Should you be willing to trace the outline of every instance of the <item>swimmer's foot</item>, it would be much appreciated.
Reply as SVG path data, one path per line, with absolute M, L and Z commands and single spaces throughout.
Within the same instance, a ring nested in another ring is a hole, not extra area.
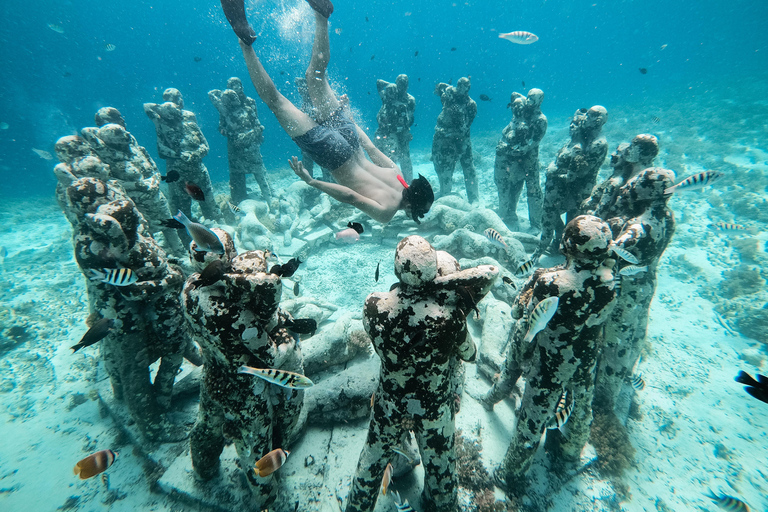
M 315 11 L 322 16 L 328 18 L 333 13 L 334 9 L 332 2 L 329 0 L 306 0 L 313 9 Z
M 256 36 L 255 32 L 248 22 L 246 17 L 244 5 L 244 0 L 221 0 L 221 4 L 225 15 L 229 23 L 232 27 L 235 33 L 241 41 L 250 46 L 256 40 Z

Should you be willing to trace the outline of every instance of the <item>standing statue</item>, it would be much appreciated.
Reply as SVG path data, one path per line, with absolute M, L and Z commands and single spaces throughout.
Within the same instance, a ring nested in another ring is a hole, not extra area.
M 653 167 L 644 170 L 618 190 L 614 203 L 595 212 L 610 224 L 615 236 L 615 244 L 628 251 L 638 259 L 638 263 L 634 265 L 619 259 L 621 266 L 617 273 L 621 286 L 616 306 L 605 326 L 605 347 L 601 355 L 596 384 L 596 396 L 611 410 L 616 404 L 616 400 L 624 385 L 631 376 L 632 369 L 639 357 L 646 334 L 650 304 L 655 293 L 657 268 L 660 258 L 672 238 L 675 226 L 673 213 L 667 205 L 670 195 L 663 192 L 674 184 L 675 176 L 674 171 Z
M 219 472 L 221 454 L 227 439 L 234 440 L 241 468 L 252 491 L 255 510 L 271 507 L 277 496 L 277 487 L 274 474 L 261 477 L 253 470 L 255 462 L 276 449 L 286 449 L 295 437 L 304 394 L 303 390 L 278 386 L 254 376 L 237 372 L 241 366 L 265 369 L 280 369 L 303 374 L 301 353 L 294 339 L 283 326 L 290 316 L 278 308 L 282 290 L 281 277 L 267 272 L 266 254 L 261 251 L 249 251 L 236 256 L 231 237 L 224 231 L 213 228 L 225 247 L 224 255 L 192 252 L 192 264 L 201 272 L 192 274 L 187 281 L 181 296 L 183 310 L 194 337 L 201 347 L 204 361 L 200 403 L 197 420 L 191 434 L 190 447 L 193 468 L 199 477 L 206 480 L 216 477 Z M 211 273 L 211 266 L 218 268 L 219 272 Z
M 547 119 L 541 111 L 541 105 L 544 95 L 540 89 L 533 88 L 529 90 L 527 97 L 517 92 L 512 93 L 510 105 L 513 113 L 513 119 L 504 129 L 496 148 L 496 156 L 494 168 L 494 176 L 499 196 L 499 215 L 510 228 L 518 224 L 517 205 L 524 183 L 526 187 L 530 228 L 537 231 L 541 229 L 542 190 L 539 181 L 539 145 L 545 134 L 548 126 Z
M 653 161 L 659 152 L 659 146 L 657 138 L 650 134 L 641 134 L 634 137 L 630 143 L 622 142 L 610 156 L 610 165 L 613 170 L 612 175 L 594 188 L 590 196 L 582 203 L 582 211 L 586 214 L 602 216 L 597 214 L 598 210 L 602 211 L 614 204 L 617 198 L 619 191 L 630 179 L 635 177 L 643 170 L 653 166 Z
M 181 210 L 188 218 L 193 218 L 191 211 L 191 197 L 185 189 L 187 184 L 197 185 L 204 195 L 204 199 L 199 200 L 199 205 L 206 219 L 220 219 L 221 213 L 214 201 L 214 193 L 208 171 L 202 160 L 208 154 L 209 146 L 197 123 L 194 113 L 183 109 L 184 104 L 181 93 L 177 89 L 169 88 L 164 91 L 163 96 L 165 102 L 161 104 L 144 103 L 144 112 L 154 123 L 157 134 L 157 149 L 160 158 L 166 160 L 166 175 L 174 178 L 167 179 L 170 193 L 169 199 L 172 213 Z
M 498 401 L 508 397 L 521 376 L 525 378 L 525 388 L 513 438 L 502 463 L 495 473 L 497 484 L 508 492 L 520 495 L 525 493 L 525 473 L 529 468 L 543 434 L 548 428 L 556 428 L 555 417 L 561 397 L 572 409 L 568 423 L 568 437 L 560 441 L 560 456 L 569 461 L 576 461 L 588 439 L 592 418 L 592 402 L 597 358 L 602 345 L 602 323 L 608 318 L 615 301 L 614 279 L 609 259 L 612 234 L 609 225 L 594 216 L 579 216 L 566 225 L 560 248 L 567 260 L 564 266 L 537 269 L 522 289 L 513 305 L 512 313 L 517 322 L 510 335 L 509 350 L 501 375 L 481 402 L 490 411 Z M 552 297 L 557 299 L 555 312 L 551 319 L 542 323 L 541 310 Z
M 458 160 L 463 170 L 466 192 L 469 203 L 476 203 L 479 199 L 479 191 L 473 159 L 470 135 L 470 128 L 477 112 L 477 103 L 469 97 L 470 80 L 464 76 L 458 80 L 456 87 L 443 83 L 437 84 L 434 93 L 441 97 L 442 110 L 438 117 L 433 139 L 432 152 L 432 159 L 440 184 L 439 197 L 450 194 L 452 189 L 452 181 L 454 169 Z
M 385 154 L 391 158 L 399 165 L 402 175 L 407 182 L 411 182 L 413 177 L 412 165 L 409 145 L 413 137 L 409 129 L 414 124 L 415 98 L 407 92 L 408 86 L 408 75 L 401 74 L 396 77 L 396 83 L 389 83 L 381 79 L 377 80 L 377 89 L 382 102 L 382 106 L 377 114 L 378 128 L 375 133 L 374 144 Z
M 247 198 L 246 175 L 252 173 L 260 188 L 263 200 L 271 206 L 272 196 L 266 176 L 266 170 L 260 149 L 264 139 L 263 134 L 264 127 L 260 124 L 255 100 L 245 95 L 242 83 L 238 77 L 231 77 L 227 83 L 227 89 L 223 91 L 215 89 L 208 92 L 209 100 L 220 113 L 219 128 L 220 133 L 227 138 L 227 143 L 230 183 L 230 196 L 233 203 L 238 204 Z
M 458 360 L 474 361 L 477 349 L 467 330 L 466 315 L 471 314 L 475 305 L 490 289 L 498 275 L 498 269 L 492 266 L 481 266 L 461 271 L 456 261 L 446 253 L 439 253 L 425 239 L 414 235 L 399 241 L 395 256 L 395 272 L 400 282 L 389 292 L 370 294 L 366 300 L 363 312 L 363 324 L 381 360 L 379 384 L 374 396 L 373 410 L 366 443 L 360 456 L 346 508 L 347 512 L 373 511 L 387 464 L 399 455 L 392 449 L 400 447 L 403 437 L 409 438 L 409 430 L 415 434 L 425 469 L 425 478 L 422 499 L 423 510 L 427 512 L 454 512 L 458 506 L 454 441 Z
M 181 254 L 185 251 L 177 230 L 163 225 L 162 221 L 169 219 L 171 215 L 167 199 L 160 189 L 160 175 L 154 162 L 148 153 L 126 129 L 125 122 L 119 111 L 112 107 L 104 107 L 98 111 L 95 117 L 97 127 L 86 127 L 81 130 L 82 137 L 87 140 L 92 150 L 102 162 L 109 166 L 109 178 L 117 180 L 147 221 L 153 233 L 162 232 L 165 247 L 170 253 Z
M 149 234 L 148 223 L 116 180 L 104 181 L 108 168 L 95 156 L 89 153 L 89 147 L 81 137 L 62 137 L 56 144 L 56 153 L 61 162 L 55 170 L 59 183 L 57 195 L 72 226 L 76 260 L 87 279 L 91 325 L 99 319 L 110 319 L 112 328 L 100 344 L 100 352 L 112 385 L 115 399 L 125 404 L 142 435 L 148 439 L 157 441 L 180 440 L 186 436 L 185 428 L 170 423 L 165 416 L 170 407 L 173 383 L 184 357 L 198 366 L 202 361 L 186 331 L 178 298 L 183 282 L 183 276 L 179 268 L 169 263 L 164 252 Z M 150 379 L 150 365 L 160 360 L 154 381 Z
M 577 110 L 572 119 L 570 126 L 570 140 L 558 152 L 555 160 L 547 170 L 542 217 L 542 230 L 539 245 L 534 254 L 536 259 L 549 249 L 556 250 L 556 246 L 562 235 L 564 224 L 561 215 L 566 214 L 566 223 L 580 214 L 582 202 L 590 195 L 595 184 L 599 170 L 606 157 L 608 148 L 606 139 L 601 136 L 602 127 L 606 123 L 608 115 L 605 108 L 598 105 L 590 108 Z

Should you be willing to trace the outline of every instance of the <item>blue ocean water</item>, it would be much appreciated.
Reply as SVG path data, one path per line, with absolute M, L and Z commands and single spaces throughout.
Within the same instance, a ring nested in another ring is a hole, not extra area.
M 763 307 L 766 298 L 765 213 L 768 173 L 768 72 L 768 3 L 761 1 L 466 1 L 338 1 L 331 22 L 331 79 L 338 92 L 348 93 L 360 124 L 373 133 L 380 104 L 375 81 L 407 73 L 417 105 L 411 150 L 419 170 L 428 169 L 434 125 L 441 106 L 433 86 L 468 75 L 479 110 L 472 129 L 486 206 L 494 207 L 493 148 L 510 116 L 509 93 L 536 87 L 545 91 L 543 110 L 550 120 L 540 159 L 544 168 L 567 137 L 568 120 L 577 108 L 601 104 L 610 112 L 605 131 L 610 150 L 640 132 L 656 132 L 661 143 L 660 163 L 684 177 L 687 169 L 716 168 L 732 173 L 723 193 L 675 198 L 672 204 L 680 225 L 663 263 L 648 336 L 655 349 L 646 371 L 645 422 L 633 431 L 639 465 L 629 480 L 634 496 L 616 510 L 717 509 L 701 495 L 711 484 L 745 498 L 756 509 L 765 505 L 766 483 L 759 456 L 766 453 L 765 407 L 732 382 L 737 367 L 765 373 L 766 332 L 757 340 L 727 333 L 713 321 L 717 295 L 738 279 L 720 280 L 736 268 L 756 270 L 752 292 L 727 303 L 729 314 Z M 103 105 L 121 110 L 128 128 L 165 171 L 155 147 L 155 128 L 141 109 L 144 102 L 161 102 L 165 88 L 179 88 L 212 147 L 205 163 L 220 190 L 227 189 L 226 139 L 218 133 L 219 115 L 206 96 L 209 89 L 223 89 L 229 76 L 242 77 L 248 96 L 256 97 L 235 39 L 216 0 L 110 2 L 90 0 L 3 0 L 0 6 L 0 239 L 10 252 L 0 268 L 3 337 L 25 318 L 29 338 L 2 362 L 7 377 L 1 389 L 9 422 L 0 425 L 0 435 L 29 445 L 0 458 L 0 510 L 6 499 L 12 510 L 31 495 L 43 496 L 29 510 L 53 510 L 78 492 L 83 510 L 181 510 L 174 501 L 150 495 L 138 461 L 125 448 L 121 466 L 110 473 L 115 488 L 135 488 L 132 498 L 105 507 L 94 480 L 74 489 L 70 467 L 87 447 L 98 445 L 82 434 L 107 422 L 90 402 L 65 415 L 62 397 L 91 388 L 56 372 L 69 365 L 77 372 L 96 358 L 74 361 L 64 341 L 82 336 L 88 303 L 79 270 L 73 260 L 69 226 L 54 204 L 54 160 L 43 159 L 33 149 L 52 153 L 56 139 L 93 125 L 93 115 Z M 392 281 L 392 247 L 360 245 L 329 249 L 301 270 L 303 294 L 319 297 L 357 314 L 367 293 L 387 290 Z M 248 15 L 259 36 L 255 47 L 281 91 L 297 101 L 292 78 L 304 75 L 314 29 L 304 0 L 246 0 Z M 298 150 L 261 102 L 257 100 L 266 138 L 261 148 L 267 168 L 283 186 L 297 181 L 285 164 Z M 760 231 L 756 252 L 706 231 L 707 222 L 743 222 Z M 498 429 L 499 445 L 485 445 L 498 458 L 506 447 L 511 413 L 484 424 L 486 430 Z M 528 46 L 514 45 L 497 37 L 514 29 L 535 32 L 540 41 Z M 47 470 L 45 453 L 64 459 L 65 472 L 41 482 L 36 479 Z M 361 438 L 350 445 L 343 475 L 354 469 Z M 41 404 L 62 409 L 61 420 L 45 418 Z M 713 480 L 703 483 L 687 476 L 705 466 Z M 381 258 L 382 280 L 372 284 L 371 273 Z M 297 452 L 298 467 L 308 453 L 306 445 Z M 463 411 L 465 426 L 473 410 Z
M 379 77 L 392 82 L 399 73 L 407 73 L 417 105 L 413 150 L 427 149 L 441 102 L 433 93 L 435 83 L 471 76 L 473 97 L 486 93 L 493 102 L 481 102 L 473 132 L 500 131 L 510 118 L 505 107 L 511 92 L 537 86 L 546 92 L 544 110 L 552 121 L 565 118 L 581 106 L 627 104 L 641 110 L 644 103 L 696 93 L 739 98 L 738 84 L 748 83 L 768 70 L 768 7 L 764 2 L 707 0 L 698 2 L 652 0 L 608 2 L 554 0 L 532 1 L 450 1 L 418 2 L 373 0 L 365 2 L 339 2 L 331 22 L 332 77 L 350 97 L 363 122 L 373 130 L 380 102 L 374 84 Z M 114 106 L 124 114 L 130 131 L 155 155 L 153 126 L 142 112 L 142 103 L 160 101 L 163 89 L 176 86 L 185 96 L 186 108 L 195 112 L 212 148 L 206 162 L 215 181 L 226 178 L 226 142 L 216 131 L 219 116 L 206 97 L 208 89 L 224 88 L 227 77 L 247 75 L 236 42 L 216 2 L 194 0 L 182 3 L 138 0 L 132 2 L 4 0 L 0 6 L 0 77 L 4 87 L 0 100 L 0 121 L 9 125 L 0 132 L 0 195 L 49 195 L 53 185 L 52 162 L 40 159 L 31 149 L 51 151 L 56 138 L 93 124 L 93 113 L 102 106 Z M 303 74 L 311 45 L 311 26 L 305 5 L 297 0 L 262 0 L 245 2 L 260 38 L 257 45 L 284 93 L 293 93 L 292 78 Z M 261 119 L 266 128 L 263 152 L 269 169 L 282 165 L 296 150 L 262 105 Z M 528 29 L 541 39 L 531 46 L 516 46 L 497 37 L 499 33 Z M 105 44 L 115 44 L 115 51 L 105 52 Z M 49 23 L 59 27 L 63 34 L 48 28 Z

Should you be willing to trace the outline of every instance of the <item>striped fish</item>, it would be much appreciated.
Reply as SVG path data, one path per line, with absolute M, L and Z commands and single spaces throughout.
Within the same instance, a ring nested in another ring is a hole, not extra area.
M 503 33 L 499 34 L 499 38 L 505 39 L 513 43 L 517 44 L 526 45 L 531 44 L 535 42 L 539 39 L 535 34 L 525 31 L 514 31 L 509 33 Z
M 402 502 L 398 491 L 394 491 L 394 499 L 396 507 L 399 512 L 414 512 L 414 510 L 407 499 Z
M 706 172 L 701 172 L 688 177 L 679 183 L 671 187 L 667 188 L 664 192 L 664 194 L 671 194 L 680 191 L 690 191 L 700 189 L 710 184 L 724 176 L 724 174 L 716 171 L 704 171 Z
M 262 369 L 245 366 L 238 367 L 238 373 L 253 375 L 263 379 L 271 383 L 282 387 L 296 389 L 304 389 L 314 386 L 313 382 L 305 376 L 300 374 L 288 371 L 276 369 Z
M 413 459 L 405 453 L 397 448 L 392 448 L 392 451 L 398 454 L 406 459 L 409 464 L 413 464 Z
M 78 475 L 83 480 L 94 476 L 108 469 L 114 462 L 118 454 L 111 450 L 107 449 L 95 453 L 79 461 L 74 468 L 74 474 Z
M 724 494 L 716 495 L 711 489 L 708 494 L 704 495 L 715 502 L 719 508 L 732 512 L 750 512 L 750 507 L 742 501 L 736 498 Z
M 638 391 L 642 391 L 645 388 L 646 384 L 642 377 L 642 373 L 636 373 L 638 374 L 633 374 L 628 378 L 629 382 L 634 389 Z
M 617 297 L 620 296 L 622 283 L 621 282 L 621 277 L 622 276 L 618 275 L 614 277 L 614 291 Z
M 531 258 L 522 264 L 517 268 L 515 272 L 515 276 L 521 277 L 527 275 L 532 269 L 536 264 L 539 258 Z
M 228 202 L 228 205 L 231 212 L 236 215 L 245 215 L 245 214 L 240 207 L 231 202 Z
M 283 448 L 278 448 L 271 451 L 255 463 L 254 473 L 261 477 L 267 477 L 273 473 L 285 463 L 290 452 L 282 449 Z
M 393 467 L 391 463 L 387 463 L 384 474 L 382 480 L 381 491 L 382 495 L 386 495 L 389 485 L 391 481 L 393 471 Z
M 648 267 L 646 266 L 629 265 L 621 268 L 619 272 L 620 276 L 631 276 L 648 271 Z
M 626 261 L 636 266 L 639 262 L 639 259 L 634 255 L 627 250 L 622 247 L 615 244 L 611 244 L 610 249 L 617 255 Z
M 90 269 L 94 276 L 94 277 L 105 283 L 115 286 L 127 286 L 137 282 L 138 278 L 132 270 L 127 268 L 111 269 L 104 268 L 103 272 L 94 269 Z
M 731 232 L 736 231 L 751 231 L 751 228 L 746 227 L 742 225 L 738 224 L 721 222 L 710 225 L 711 228 L 719 231 Z
M 179 210 L 174 218 L 185 226 L 188 233 L 197 245 L 196 250 L 200 252 L 212 252 L 218 254 L 224 254 L 225 251 L 223 245 L 215 233 L 203 225 L 189 220 L 183 212 Z
M 501 236 L 497 231 L 492 228 L 489 228 L 484 231 L 484 235 L 494 244 L 508 251 L 508 246 Z
M 530 315 L 528 323 L 528 331 L 522 343 L 527 343 L 532 342 L 538 333 L 545 328 L 554 315 L 557 309 L 559 301 L 558 297 L 548 297 L 537 304 L 534 308 Z
M 567 389 L 562 392 L 562 393 L 557 405 L 554 417 L 549 422 L 546 429 L 557 429 L 562 431 L 562 427 L 566 424 L 573 410 L 574 405 L 573 400 L 569 398 Z

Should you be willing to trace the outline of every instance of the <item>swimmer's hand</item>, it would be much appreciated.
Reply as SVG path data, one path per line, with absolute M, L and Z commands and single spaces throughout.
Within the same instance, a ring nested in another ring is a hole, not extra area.
M 293 156 L 289 161 L 290 166 L 296 175 L 306 183 L 311 185 L 313 179 L 307 170 L 303 167 L 303 162 L 299 160 L 297 156 Z

